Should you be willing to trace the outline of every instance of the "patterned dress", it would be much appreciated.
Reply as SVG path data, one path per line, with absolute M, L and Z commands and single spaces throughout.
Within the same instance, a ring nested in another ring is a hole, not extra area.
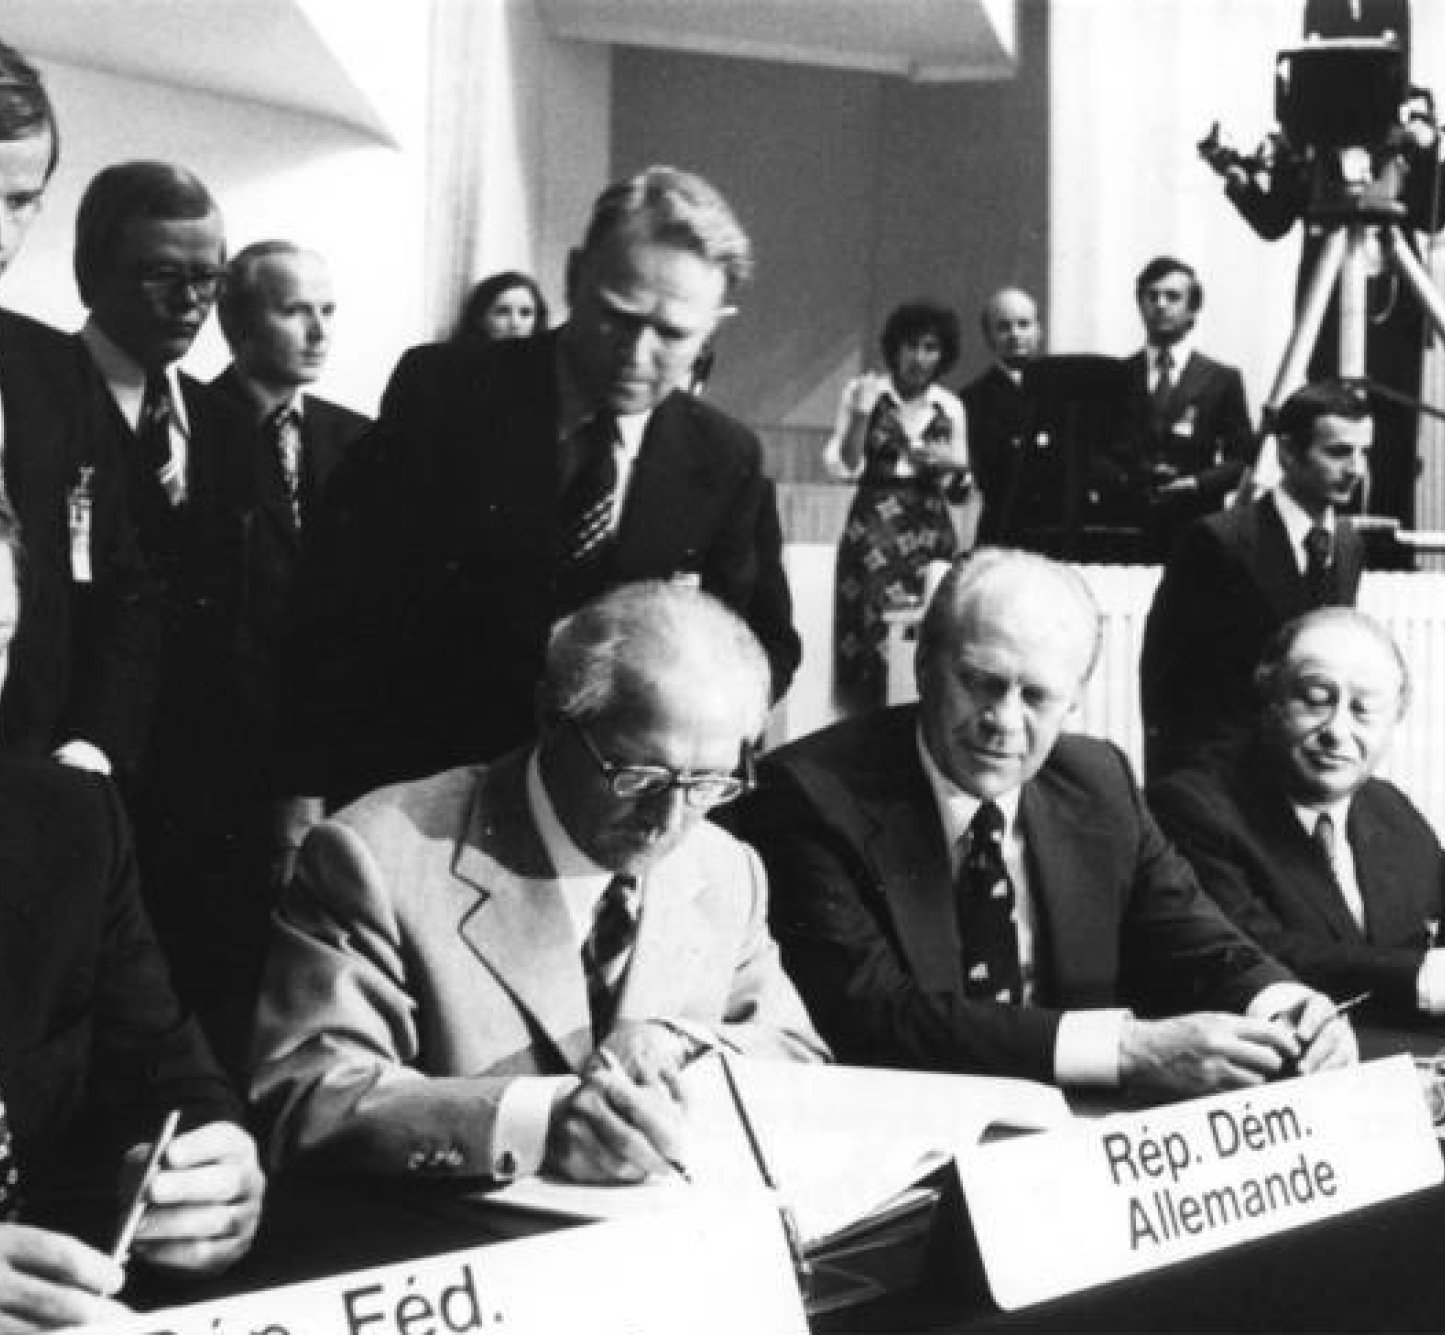
M 950 560 L 956 553 L 957 540 L 938 472 L 916 469 L 910 458 L 910 443 L 899 416 L 898 400 L 888 393 L 879 396 L 868 422 L 864 445 L 864 467 L 838 550 L 835 587 L 835 683 L 849 705 L 863 710 L 885 704 L 887 675 L 885 610 L 914 603 L 921 599 L 924 573 L 930 561 Z M 937 405 L 921 436 L 931 446 L 947 444 L 955 430 L 945 410 Z

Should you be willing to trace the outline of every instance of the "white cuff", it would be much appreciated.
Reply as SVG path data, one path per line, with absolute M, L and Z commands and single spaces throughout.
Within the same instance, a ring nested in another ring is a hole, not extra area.
M 112 775 L 112 765 L 105 753 L 91 743 L 80 739 L 73 739 L 55 750 L 52 757 L 64 765 L 107 776 Z
M 533 1175 L 541 1168 L 545 1155 L 552 1108 L 559 1094 L 570 1090 L 580 1084 L 576 1076 L 519 1077 L 506 1086 L 499 1100 L 494 1118 L 489 1168 L 490 1176 L 498 1182 Z
M 1417 979 L 1417 998 L 1420 1010 L 1432 1015 L 1445 1014 L 1445 950 L 1437 948 L 1426 951 Z
M 1064 1085 L 1091 1085 L 1117 1088 L 1121 1082 L 1121 1046 L 1125 1023 L 1133 1015 L 1128 1009 L 1069 1010 L 1062 1015 L 1057 1033 L 1054 1060 L 1054 1071 L 1057 1082 Z

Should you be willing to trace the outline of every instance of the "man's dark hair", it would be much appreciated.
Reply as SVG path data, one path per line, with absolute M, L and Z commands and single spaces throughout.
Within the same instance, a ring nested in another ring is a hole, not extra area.
M 284 255 L 293 256 L 309 252 L 294 242 L 282 239 L 269 239 L 248 244 L 229 261 L 216 304 L 217 318 L 229 343 L 243 331 L 256 305 L 256 271 L 261 261 L 267 258 Z
M 38 73 L 22 55 L 4 42 L 0 42 L 0 143 L 28 139 L 48 131 L 50 151 L 46 172 L 46 181 L 53 174 L 59 159 L 59 132 L 52 104 Z
M 1163 278 L 1175 273 L 1183 274 L 1189 280 L 1188 309 L 1196 314 L 1202 307 L 1204 293 L 1202 285 L 1195 270 L 1188 263 L 1171 256 L 1159 256 L 1150 260 L 1137 275 L 1135 287 L 1136 299 L 1141 299 L 1146 289 Z
M 159 161 L 137 160 L 113 165 L 100 171 L 88 185 L 78 208 L 74 249 L 74 271 L 81 299 L 89 307 L 95 287 L 114 270 L 125 229 L 134 220 L 182 221 L 203 219 L 220 213 L 216 202 L 201 180 L 184 167 Z
M 942 352 L 936 378 L 946 375 L 957 362 L 960 349 L 960 327 L 956 314 L 946 307 L 926 301 L 916 301 L 899 305 L 890 313 L 883 327 L 880 343 L 887 364 L 891 370 L 903 345 L 930 334 L 938 338 Z
M 1298 452 L 1306 448 L 1312 439 L 1316 420 L 1328 416 L 1356 420 L 1368 419 L 1371 414 L 1369 395 L 1362 382 L 1346 379 L 1331 379 L 1305 385 L 1290 396 L 1275 415 L 1275 430 L 1280 444 Z

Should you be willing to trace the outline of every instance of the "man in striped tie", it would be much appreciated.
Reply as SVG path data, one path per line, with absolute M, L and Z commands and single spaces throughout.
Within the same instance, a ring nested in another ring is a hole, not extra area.
M 780 963 L 766 924 L 767 885 L 757 855 L 704 817 L 751 786 L 751 749 L 765 722 L 769 691 L 768 660 L 745 622 L 710 595 L 678 580 L 623 584 L 562 620 L 550 638 L 539 696 L 538 741 L 485 766 L 463 768 L 375 793 L 312 829 L 278 911 L 257 1020 L 256 1108 L 269 1129 L 270 1160 L 379 1172 L 503 1181 L 541 1169 L 577 1180 L 630 1180 L 670 1170 L 686 1131 L 672 1078 L 715 1042 L 758 1057 L 814 1061 L 827 1055 Z
M 1267 650 L 1257 676 L 1262 702 L 1261 727 L 1209 766 L 1183 767 L 1149 789 L 1150 802 L 1162 826 L 1193 864 L 1203 887 L 1242 928 L 1307 981 L 1342 1000 L 1369 991 L 1372 1012 L 1398 1017 L 1445 1014 L 1445 950 L 1435 945 L 1445 907 L 1445 852 L 1430 825 L 1402 791 L 1376 775 L 1411 699 L 1409 674 L 1401 652 L 1385 628 L 1353 608 L 1325 608 L 1307 614 L 1283 628 Z

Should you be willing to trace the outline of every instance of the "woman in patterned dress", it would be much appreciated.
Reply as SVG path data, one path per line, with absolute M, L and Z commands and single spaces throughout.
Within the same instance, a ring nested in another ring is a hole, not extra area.
M 866 373 L 846 385 L 825 459 L 832 475 L 858 483 L 837 557 L 835 607 L 835 679 L 838 701 L 851 710 L 883 705 L 886 688 L 886 609 L 919 600 L 926 566 L 932 561 L 951 559 L 958 546 L 945 492 L 966 485 L 968 462 L 964 411 L 957 397 L 936 382 L 953 367 L 959 352 L 959 326 L 954 312 L 927 302 L 900 305 L 889 316 L 880 338 L 888 374 Z

